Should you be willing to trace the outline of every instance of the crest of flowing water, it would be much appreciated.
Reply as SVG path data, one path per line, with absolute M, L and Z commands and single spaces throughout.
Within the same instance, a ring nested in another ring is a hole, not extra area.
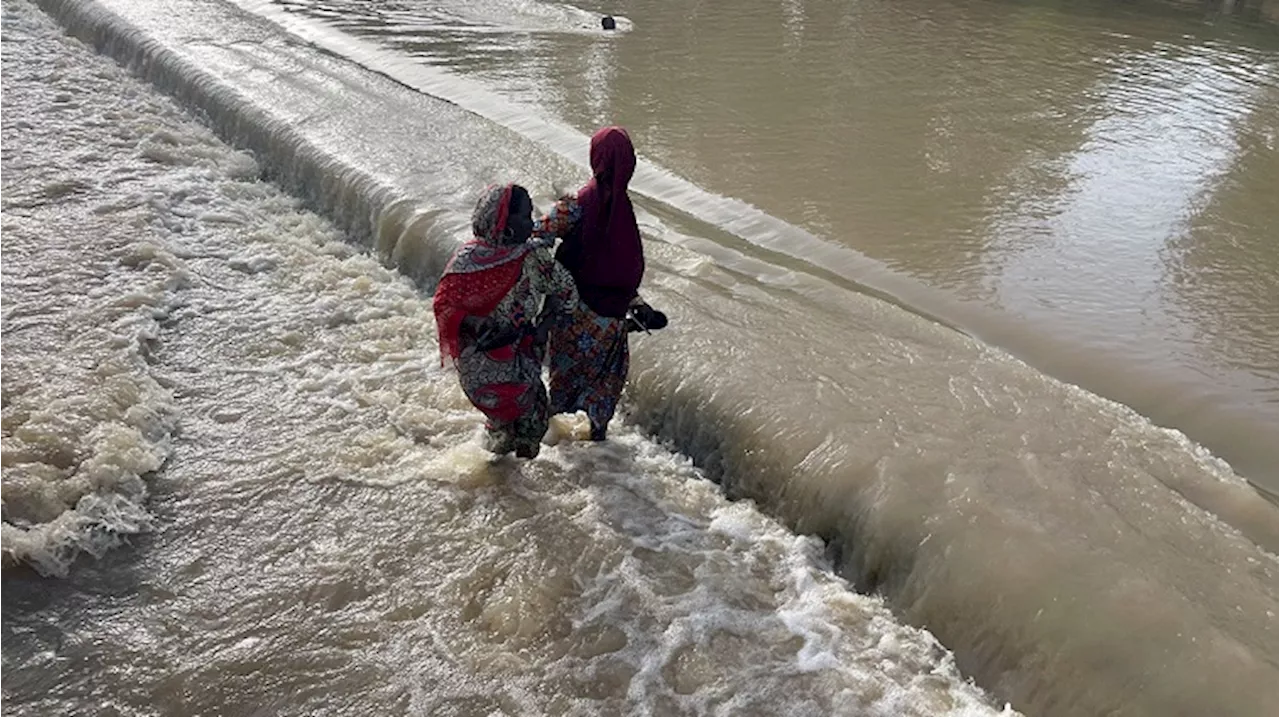
M 1274 40 L 1227 22 L 1184 32 L 1186 17 L 954 3 L 947 6 L 789 3 L 714 9 L 632 3 L 611 36 L 597 31 L 592 10 L 556 4 L 143 3 L 48 0 L 46 11 L 176 99 L 164 98 L 15 0 L 4 7 L 4 556 L 65 580 L 5 572 L 5 701 L 24 713 L 425 713 L 990 714 L 1007 698 L 1035 713 L 1275 710 L 1275 511 L 1238 473 L 1265 491 L 1274 438 L 1274 246 Z M 583 178 L 586 133 L 606 120 L 627 123 L 645 156 L 634 184 L 650 261 L 644 293 L 674 318 L 668 331 L 636 338 L 628 417 L 609 446 L 585 446 L 562 420 L 538 461 L 489 465 L 478 445 L 478 419 L 438 360 L 426 290 L 464 228 L 475 188 L 502 178 L 525 182 L 540 203 Z

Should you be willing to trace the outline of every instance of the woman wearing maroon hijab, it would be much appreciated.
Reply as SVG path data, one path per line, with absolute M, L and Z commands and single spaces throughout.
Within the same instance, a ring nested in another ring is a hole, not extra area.
M 634 147 L 624 128 L 606 126 L 591 138 L 590 159 L 593 177 L 575 196 L 562 198 L 545 218 L 538 222 L 534 232 L 544 238 L 563 237 L 555 257 L 573 277 L 581 298 L 575 311 L 551 330 L 550 392 L 551 414 L 585 411 L 591 423 L 591 440 L 603 440 L 625 382 L 629 366 L 628 330 L 663 328 L 667 318 L 644 303 L 636 293 L 645 270 L 640 234 L 627 188 L 636 166 Z

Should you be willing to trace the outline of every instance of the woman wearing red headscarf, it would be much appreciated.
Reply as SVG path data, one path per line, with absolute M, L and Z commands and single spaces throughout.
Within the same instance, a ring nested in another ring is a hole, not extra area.
M 544 238 L 563 237 L 555 257 L 572 274 L 580 299 L 569 318 L 556 323 L 551 330 L 550 396 L 552 414 L 585 411 L 591 423 L 591 440 L 603 440 L 622 391 L 629 367 L 628 331 L 665 327 L 667 318 L 644 303 L 637 293 L 645 268 L 640 234 L 627 188 L 636 166 L 634 147 L 624 128 L 606 126 L 591 138 L 590 159 L 593 177 L 575 196 L 562 198 L 547 216 L 538 222 L 534 232 Z
M 548 423 L 547 395 L 541 377 L 543 348 L 550 325 L 549 317 L 557 311 L 570 312 L 579 300 L 569 272 L 557 263 L 544 243 L 529 241 L 533 227 L 532 203 L 526 189 L 510 184 L 488 187 L 478 201 L 472 219 L 474 238 L 460 246 L 451 258 L 435 292 L 433 305 L 436 318 L 442 362 L 447 356 L 458 369 L 462 388 L 469 400 L 486 415 L 486 448 L 501 456 L 514 450 L 519 457 L 535 458 Z M 547 296 L 542 320 L 537 320 L 538 301 Z

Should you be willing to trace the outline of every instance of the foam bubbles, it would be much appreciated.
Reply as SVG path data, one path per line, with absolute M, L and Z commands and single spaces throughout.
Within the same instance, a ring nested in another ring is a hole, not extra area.
M 539 459 L 492 461 L 479 442 L 480 418 L 440 362 L 429 303 L 408 280 L 345 244 L 339 232 L 288 197 L 238 171 L 235 155 L 98 57 L 78 61 L 138 94 L 129 107 L 146 127 L 113 126 L 122 140 L 109 159 L 131 171 L 119 185 L 91 182 L 83 205 L 6 228 L 6 307 L 16 267 L 25 268 L 22 303 L 96 329 L 67 338 L 49 320 L 17 333 L 18 313 L 5 315 L 5 547 L 25 545 L 33 563 L 69 535 L 90 536 L 89 553 L 159 523 L 146 501 L 157 468 L 165 485 L 165 529 L 143 549 L 125 556 L 139 585 L 132 605 L 56 602 L 7 619 L 65 623 L 55 666 L 22 659 L 50 651 L 41 630 L 17 631 L 4 647 L 21 671 L 40 669 L 63 685 L 90 681 L 122 711 L 153 711 L 155 704 L 187 704 L 193 712 L 249 712 L 287 693 L 293 713 L 367 714 L 369 710 L 431 714 L 547 713 L 936 714 L 992 713 L 981 693 L 959 676 L 927 633 L 901 626 L 877 600 L 856 596 L 831 571 L 816 540 L 790 533 L 746 502 L 732 503 L 685 457 L 657 444 L 620 418 L 606 443 L 581 441 L 582 416 L 557 418 Z M 72 711 L 82 696 L 17 689 L 5 699 Z M 9 485 L 29 497 L 32 532 L 15 537 Z M 83 281 L 59 282 L 13 248 L 69 251 L 40 257 Z M 103 88 L 80 99 L 117 106 L 123 91 Z M 95 242 L 49 241 L 90 233 Z M 6 43 L 26 26 L 6 25 Z

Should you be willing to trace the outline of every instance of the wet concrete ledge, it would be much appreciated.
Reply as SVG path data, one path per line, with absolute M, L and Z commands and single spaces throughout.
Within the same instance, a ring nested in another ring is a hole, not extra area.
M 654 291 L 681 321 L 670 329 L 673 345 L 723 335 L 721 351 L 744 369 L 734 374 L 676 352 L 641 346 L 635 351 L 631 392 L 636 419 L 692 456 L 735 497 L 752 498 L 802 532 L 820 533 L 841 556 L 841 569 L 863 589 L 881 592 L 908 621 L 928 628 L 956 653 L 961 668 L 1003 699 L 1035 714 L 1270 714 L 1276 712 L 1275 559 L 1232 531 L 1194 511 L 1150 474 L 1118 475 L 1127 496 L 1105 508 L 1122 515 L 1081 513 L 1077 533 L 1099 539 L 1116 531 L 1113 543 L 1094 543 L 1045 532 L 1043 524 L 1058 504 L 1087 499 L 1086 487 L 1060 483 L 1033 494 L 1020 482 L 1001 482 L 1004 473 L 1021 482 L 1021 468 L 993 460 L 988 473 L 960 477 L 971 500 L 955 502 L 943 482 L 956 480 L 942 465 L 900 452 L 897 438 L 888 435 L 882 455 L 847 450 L 869 429 L 848 417 L 811 420 L 813 376 L 803 367 L 754 366 L 755 357 L 737 350 L 751 335 L 714 319 L 714 312 L 683 299 L 677 277 Z M 463 224 L 455 206 L 328 153 L 308 134 L 317 130 L 291 121 L 183 53 L 183 49 L 92 0 L 37 0 L 63 26 L 202 114 L 226 141 L 255 151 L 268 176 L 296 192 L 427 289 L 431 287 Z M 982 347 L 929 334 L 930 329 L 895 316 L 905 332 L 917 331 L 946 350 L 980 358 Z M 1141 522 L 1152 515 L 1150 503 L 1189 522 L 1176 534 Z M 1080 390 L 1056 386 L 1064 404 L 1095 410 Z M 1037 374 L 1012 366 L 1009 378 L 1037 391 Z M 448 158 L 435 159 L 441 187 L 450 182 Z M 235 7 L 215 5 L 206 12 L 235 15 Z M 1148 558 L 1170 572 L 1141 569 Z M 1111 545 L 1131 552 L 1119 558 L 1107 555 Z M 1117 414 L 1112 431 L 1126 430 L 1125 418 Z M 985 528 L 980 534 L 968 528 L 979 520 Z M 1222 565 L 1253 565 L 1233 572 Z M 274 31 L 254 21 L 265 37 Z M 1185 640 L 1201 637 L 1194 649 Z

